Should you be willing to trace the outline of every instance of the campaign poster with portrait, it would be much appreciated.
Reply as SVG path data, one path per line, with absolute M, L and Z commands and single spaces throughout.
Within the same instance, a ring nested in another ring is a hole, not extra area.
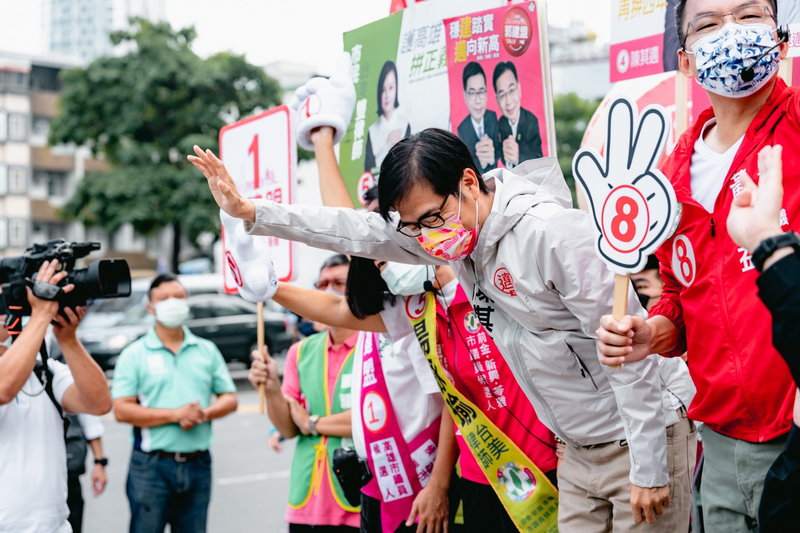
M 611 0 L 611 39 L 609 51 L 610 57 L 610 82 L 615 82 L 677 70 L 678 66 L 678 50 L 680 45 L 674 23 L 674 12 L 679 0 Z
M 788 57 L 792 58 L 800 56 L 800 0 L 778 0 L 777 4 L 778 8 L 778 25 L 788 27 L 789 33 L 789 50 Z M 794 74 L 792 85 L 797 85 L 797 74 Z
M 389 149 L 399 140 L 429 127 L 449 129 L 450 110 L 446 37 L 443 19 L 471 12 L 505 5 L 507 0 L 461 0 L 457 2 L 434 1 L 417 3 L 384 18 L 344 34 L 344 50 L 351 54 L 351 74 L 357 93 L 355 112 L 347 132 L 340 144 L 340 168 L 354 201 L 364 206 L 363 194 L 377 182 L 380 166 Z
M 555 139 L 546 29 L 546 15 L 543 2 L 531 1 L 504 7 L 487 10 L 445 20 L 450 90 L 451 129 L 468 147 L 479 170 L 485 172 L 497 168 L 512 168 L 527 160 L 555 154 Z

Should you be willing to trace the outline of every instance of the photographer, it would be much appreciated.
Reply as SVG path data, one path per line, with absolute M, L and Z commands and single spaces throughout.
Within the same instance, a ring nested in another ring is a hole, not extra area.
M 735 242 L 753 254 L 753 263 L 762 273 L 757 280 L 760 298 L 772 315 L 772 342 L 788 365 L 796 385 L 800 386 L 800 290 L 800 239 L 795 232 L 783 232 L 780 225 L 783 194 L 782 146 L 766 146 L 758 155 L 759 183 L 757 187 L 745 172 L 740 178 L 743 186 L 742 192 L 735 198 L 727 222 L 728 231 Z M 767 473 L 759 511 L 759 526 L 762 533 L 795 531 L 797 526 L 796 510 L 800 499 L 800 390 L 795 399 L 793 421 L 786 446 Z
M 0 357 L 0 523 L 5 531 L 26 531 L 69 532 L 67 498 L 67 466 L 62 412 L 102 415 L 110 411 L 112 402 L 104 374 L 75 337 L 76 328 L 84 315 L 84 309 L 63 309 L 66 317 L 59 315 L 59 302 L 38 299 L 28 288 L 27 297 L 31 307 L 30 321 L 12 345 Z M 55 323 L 54 334 L 62 349 L 67 366 L 48 359 L 46 368 L 38 357 L 48 324 Z M 35 278 L 39 281 L 56 285 L 67 276 L 66 272 L 56 273 L 58 261 L 45 261 Z M 66 285 L 64 292 L 72 291 L 73 285 Z

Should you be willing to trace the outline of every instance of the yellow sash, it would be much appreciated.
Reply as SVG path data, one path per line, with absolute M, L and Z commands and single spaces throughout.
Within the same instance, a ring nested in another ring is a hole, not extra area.
M 425 312 L 418 318 L 411 318 L 415 333 L 447 405 L 465 440 L 499 499 L 520 531 L 535 533 L 557 533 L 558 492 L 537 466 L 477 407 L 461 394 L 453 384 L 446 378 L 435 350 L 436 342 L 436 305 L 434 293 L 428 291 Z

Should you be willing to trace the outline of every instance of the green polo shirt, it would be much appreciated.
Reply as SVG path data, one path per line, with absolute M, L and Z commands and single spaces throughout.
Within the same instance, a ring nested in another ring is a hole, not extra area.
M 114 369 L 112 392 L 113 398 L 136 397 L 141 405 L 149 408 L 175 409 L 197 400 L 202 409 L 211 405 L 212 395 L 237 391 L 231 378 L 222 356 L 217 347 L 210 341 L 196 337 L 187 328 L 183 328 L 185 338 L 176 355 L 169 351 L 158 337 L 154 326 L 142 337 L 123 350 Z M 212 441 L 211 422 L 199 424 L 187 433 L 177 423 L 149 428 L 134 427 L 133 438 L 134 449 L 149 452 L 157 450 L 186 453 L 208 449 Z

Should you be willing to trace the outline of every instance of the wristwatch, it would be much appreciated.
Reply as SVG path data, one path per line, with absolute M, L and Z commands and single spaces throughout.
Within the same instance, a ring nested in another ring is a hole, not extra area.
M 319 415 L 311 415 L 309 418 L 309 422 L 310 434 L 315 436 L 319 435 L 316 429 L 316 424 L 320 417 Z
M 105 468 L 108 464 L 108 459 L 106 458 L 99 458 L 101 459 L 95 458 L 94 463 L 97 464 L 101 465 Z
M 752 262 L 757 271 L 761 272 L 766 261 L 777 250 L 784 247 L 791 246 L 796 254 L 800 254 L 800 236 L 792 230 L 788 232 L 763 240 L 752 254 Z

